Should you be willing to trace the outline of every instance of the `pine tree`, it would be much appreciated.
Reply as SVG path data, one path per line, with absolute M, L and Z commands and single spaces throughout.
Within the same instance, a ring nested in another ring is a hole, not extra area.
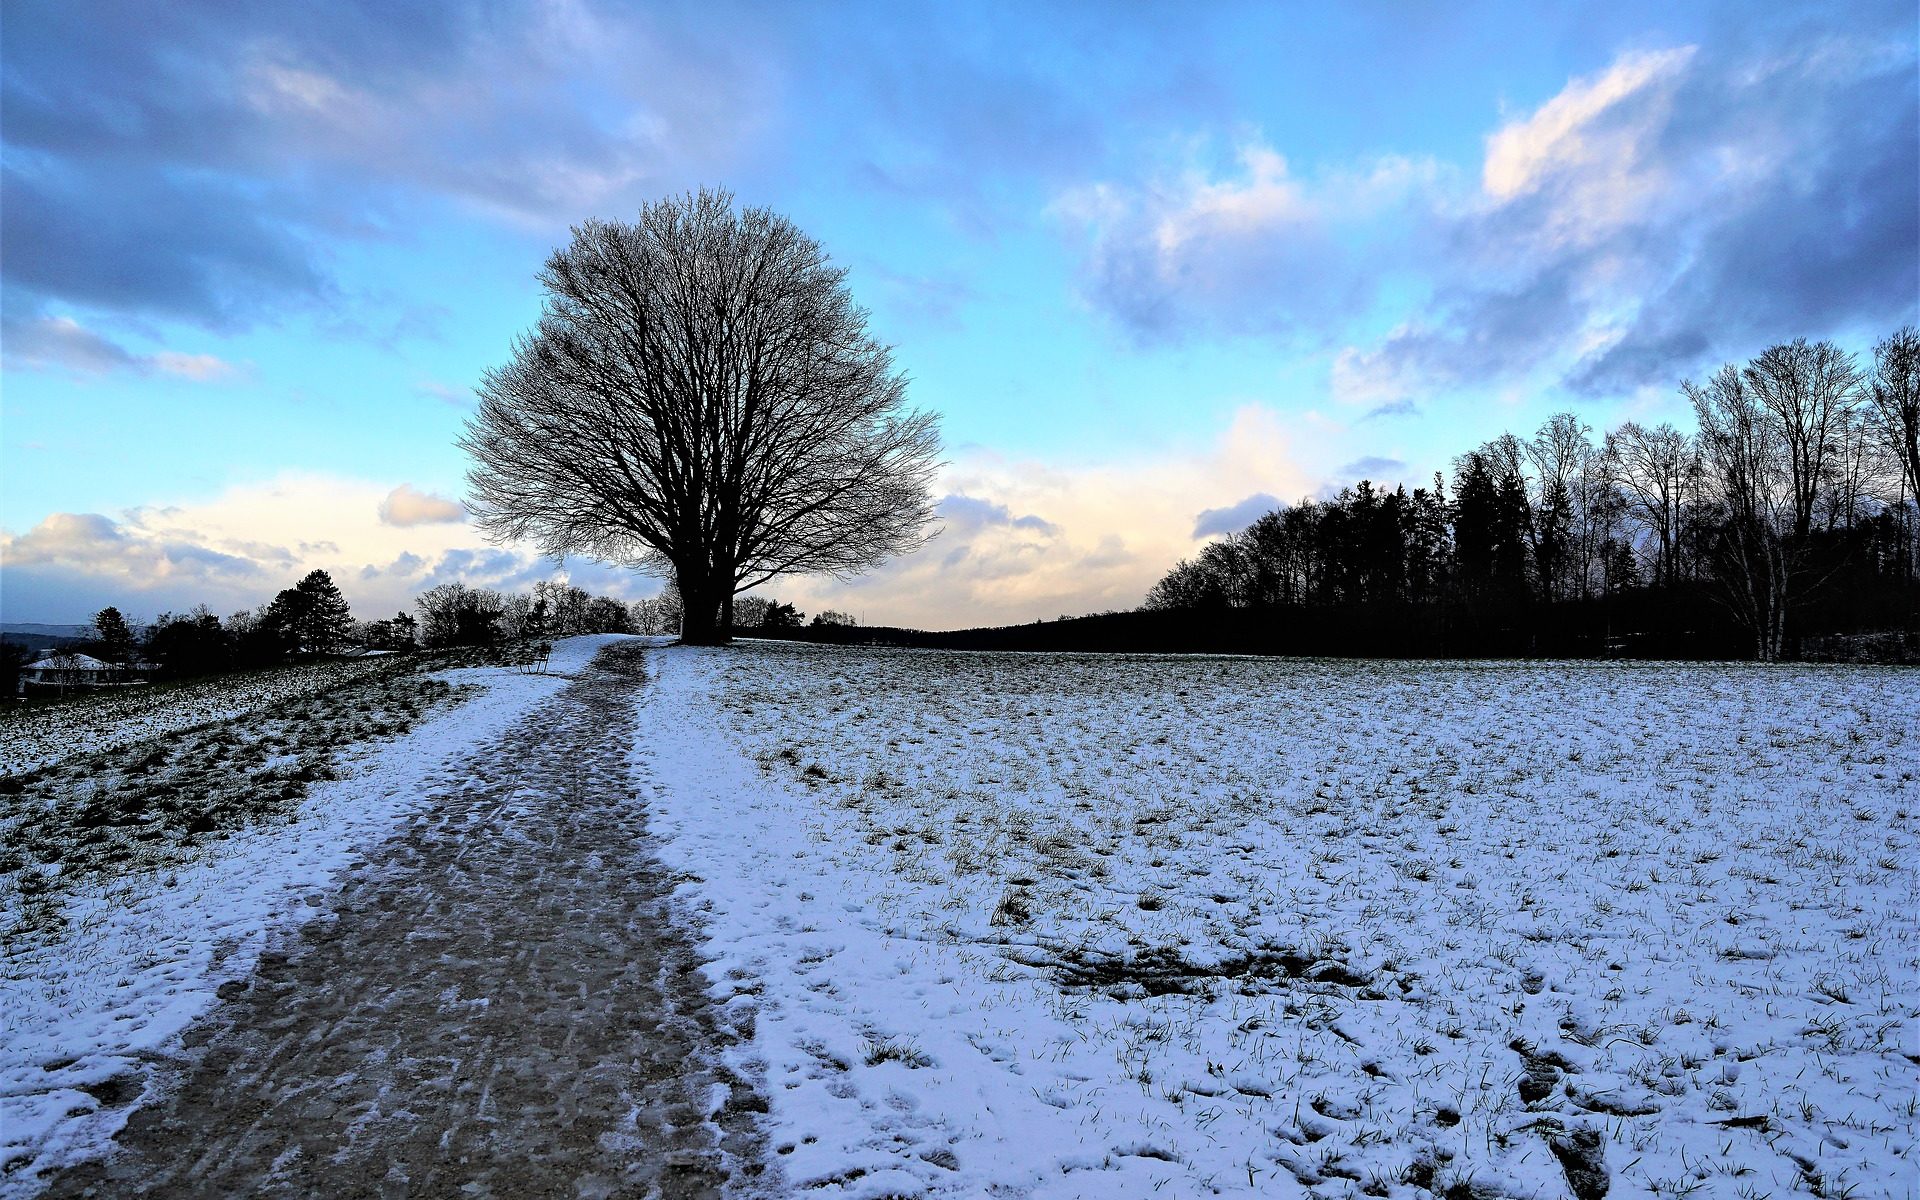
M 247 638 L 252 656 L 262 661 L 279 661 L 304 650 L 303 631 L 306 627 L 312 602 L 311 597 L 295 588 L 287 588 L 278 593 L 260 612 Z
M 301 649 L 307 653 L 321 655 L 333 653 L 349 640 L 352 630 L 352 616 L 347 601 L 327 572 L 316 568 L 297 584 L 294 591 L 304 597 L 307 602 L 292 628 Z
M 1507 470 L 1502 473 L 1497 483 L 1494 532 L 1494 572 L 1499 591 L 1510 598 L 1524 600 L 1528 595 L 1528 534 L 1533 520 L 1524 481 L 1516 471 Z
M 1496 511 L 1498 502 L 1496 487 L 1484 456 L 1476 452 L 1463 457 L 1455 472 L 1453 516 L 1453 527 L 1457 566 L 1461 581 L 1471 593 L 1485 592 L 1496 572 L 1495 551 L 1498 540 Z
M 116 607 L 108 606 L 99 611 L 93 618 L 93 629 L 105 660 L 116 665 L 125 665 L 132 657 L 134 641 L 132 632 L 121 613 Z

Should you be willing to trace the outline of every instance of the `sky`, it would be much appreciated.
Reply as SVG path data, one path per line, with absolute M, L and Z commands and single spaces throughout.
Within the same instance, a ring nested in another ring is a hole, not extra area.
M 629 570 L 489 544 L 466 519 L 459 438 L 478 381 L 540 312 L 535 273 L 572 224 L 708 185 L 785 214 L 824 245 L 911 380 L 910 401 L 942 417 L 941 532 L 923 549 L 851 581 L 788 578 L 761 592 L 878 623 L 960 628 L 1135 606 L 1172 563 L 1273 506 L 1358 481 L 1422 484 L 1465 449 L 1571 409 L 1599 433 L 1627 419 L 1685 422 L 1678 382 L 1792 337 L 1830 337 L 1861 353 L 1920 307 L 1920 41 L 1913 4 L 1262 4 L 690 4 L 377 2 L 316 5 L 25 2 L 6 8 L 0 61 L 0 620 L 78 623 L 106 603 L 143 618 L 205 602 L 221 613 L 259 604 L 315 566 L 329 570 L 363 618 L 390 614 L 439 581 L 514 588 L 562 574 L 593 590 L 635 599 L 660 585 Z

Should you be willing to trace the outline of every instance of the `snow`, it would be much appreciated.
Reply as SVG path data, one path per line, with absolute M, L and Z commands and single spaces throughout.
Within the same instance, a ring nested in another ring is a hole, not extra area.
M 350 751 L 342 779 L 316 784 L 292 822 L 251 828 L 212 845 L 205 857 L 177 869 L 142 874 L 85 890 L 68 901 L 66 929 L 57 941 L 13 948 L 0 964 L 0 1196 L 27 1195 L 43 1173 L 102 1152 L 130 1111 L 122 1097 L 138 1090 L 151 1067 L 181 1054 L 179 1035 L 214 999 L 222 982 L 246 977 L 269 939 L 321 912 L 331 877 L 357 859 L 356 849 L 378 841 L 406 814 L 461 786 L 467 748 L 498 733 L 578 672 L 611 637 L 570 638 L 556 644 L 547 675 L 500 668 L 442 670 L 436 677 L 473 688 L 465 703 L 436 715 L 400 738 Z M 140 712 L 131 717 L 144 736 L 153 736 L 153 718 Z M 133 740 L 108 729 L 98 738 L 117 745 Z
M 1916 675 L 1868 668 L 1685 665 L 1373 663 L 853 650 L 754 644 L 655 652 L 634 760 L 669 865 L 704 939 L 713 997 L 755 1030 L 734 1064 L 762 1082 L 774 1161 L 792 1191 L 828 1195 L 1422 1195 L 1469 1183 L 1476 1195 L 1565 1196 L 1569 1158 L 1595 1135 L 1616 1194 L 1893 1196 L 1915 1179 L 1920 942 L 1916 935 Z
M 1554 1198 L 1569 1191 L 1562 1162 L 1595 1134 L 1616 1196 L 1875 1196 L 1911 1193 L 1916 1165 L 1920 717 L 1913 672 L 1852 667 L 1350 662 L 920 652 L 756 644 L 708 650 L 654 645 L 631 764 L 711 988 L 745 1039 L 727 1053 L 768 1099 L 764 1141 L 788 1191 L 833 1196 L 1427 1195 L 1465 1184 L 1474 1195 Z M 249 975 L 264 946 L 323 910 L 335 876 L 408 817 L 468 782 L 472 750 L 557 691 L 609 638 L 557 643 L 550 675 L 473 668 L 440 676 L 478 689 L 395 740 L 352 747 L 339 780 L 315 782 L 293 820 L 228 837 L 207 858 L 74 894 L 59 938 L 0 958 L 0 1196 L 28 1194 L 46 1171 L 99 1152 L 222 983 Z M 102 720 L 89 746 L 153 737 L 155 714 L 135 711 L 136 737 Z
M 39 704 L 0 709 L 0 774 L 13 774 L 48 766 L 80 755 L 113 748 L 218 721 L 229 720 L 275 703 L 323 691 L 378 670 L 390 669 L 390 664 L 350 660 L 322 662 L 181 683 L 125 687 L 68 698 L 56 704 Z

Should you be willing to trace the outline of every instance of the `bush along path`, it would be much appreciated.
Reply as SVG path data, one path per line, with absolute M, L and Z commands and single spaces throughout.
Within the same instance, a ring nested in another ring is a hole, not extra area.
M 750 1086 L 718 1064 L 720 1048 L 741 1035 L 706 997 L 698 964 L 669 904 L 673 879 L 650 853 L 643 806 L 634 794 L 626 755 L 635 735 L 634 698 L 645 680 L 641 648 L 614 644 L 574 683 L 442 780 L 432 806 L 345 876 L 327 915 L 305 924 L 263 955 L 253 978 L 223 986 L 223 1003 L 185 1035 L 189 1059 L 163 1094 L 131 1115 L 113 1154 L 52 1179 L 48 1196 L 699 1196 L 751 1191 L 762 1159 L 753 1123 L 764 1105 Z

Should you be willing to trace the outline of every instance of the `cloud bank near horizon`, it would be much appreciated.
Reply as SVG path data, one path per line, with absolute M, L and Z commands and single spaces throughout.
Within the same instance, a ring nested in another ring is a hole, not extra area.
M 107 603 L 146 617 L 203 603 L 221 613 L 257 606 L 314 568 L 328 569 L 362 618 L 406 608 L 423 589 L 449 580 L 514 591 L 562 573 L 590 590 L 631 600 L 656 592 L 660 581 L 630 570 L 573 560 L 559 566 L 522 548 L 489 546 L 466 521 L 459 503 L 412 486 L 299 473 L 228 490 L 208 500 L 134 509 L 117 515 L 53 513 L 23 533 L 0 532 L 0 604 L 12 620 L 81 621 Z M 1294 464 L 1295 443 L 1274 411 L 1249 405 L 1208 444 L 1163 456 L 1065 468 L 978 452 L 959 456 L 940 478 L 939 535 L 925 548 L 847 582 L 798 575 L 759 589 L 814 611 L 828 607 L 850 611 L 868 623 L 938 628 L 1010 623 L 1138 605 L 1151 583 L 1210 534 L 1229 531 L 1218 515 L 1271 504 L 1274 495 L 1305 495 L 1316 483 Z

